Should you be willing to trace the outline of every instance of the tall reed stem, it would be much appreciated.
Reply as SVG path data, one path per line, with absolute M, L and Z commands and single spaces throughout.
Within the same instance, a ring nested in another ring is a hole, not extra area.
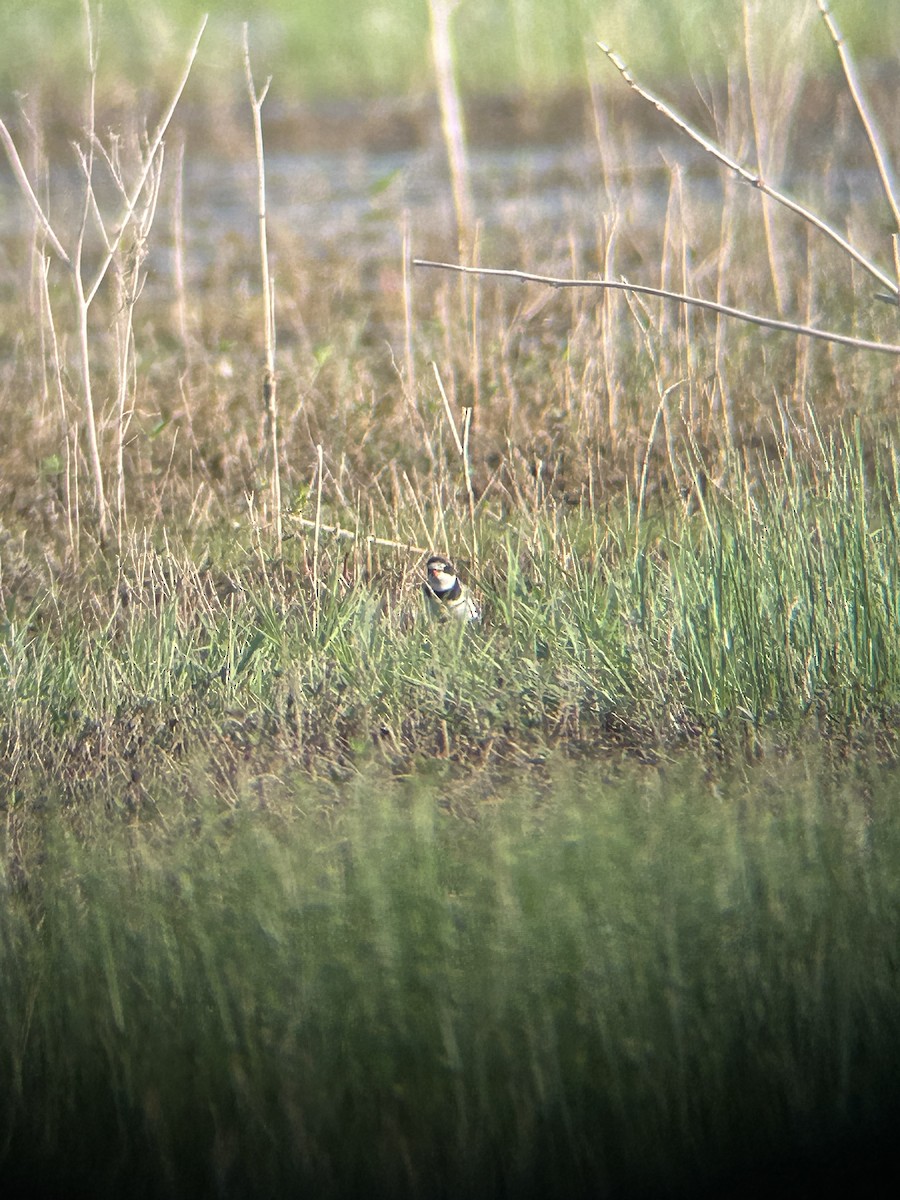
M 271 464 L 271 500 L 275 524 L 276 549 L 280 558 L 283 543 L 279 445 L 278 437 L 277 380 L 275 366 L 274 283 L 271 277 L 267 241 L 267 221 L 264 148 L 261 113 L 271 82 L 270 76 L 260 92 L 256 90 L 250 60 L 248 24 L 243 24 L 243 49 L 246 84 L 252 110 L 258 182 L 257 192 L 261 278 L 264 303 L 265 367 L 263 382 L 263 400 L 270 442 Z
M 450 22 L 459 0 L 429 0 L 432 57 L 435 71 L 443 136 L 448 157 L 457 229 L 458 248 L 461 253 L 472 226 L 472 202 L 463 111 L 455 76 L 453 50 Z

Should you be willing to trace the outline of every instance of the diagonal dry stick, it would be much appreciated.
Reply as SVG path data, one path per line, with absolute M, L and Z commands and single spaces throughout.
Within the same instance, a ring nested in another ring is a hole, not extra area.
M 895 225 L 900 231 L 900 205 L 893 180 L 886 150 L 874 120 L 865 103 L 853 60 L 845 41 L 826 0 L 817 0 L 817 5 L 833 41 L 843 70 L 846 82 L 873 154 L 884 194 L 892 213 Z M 894 292 L 899 291 L 895 285 Z
M 690 295 L 644 285 L 633 284 L 623 280 L 587 279 L 573 279 L 545 276 L 514 269 L 480 268 L 427 260 L 413 259 L 413 266 L 447 270 L 461 273 L 513 279 L 525 282 L 533 282 L 556 288 L 593 288 L 623 291 L 632 294 L 649 295 L 708 310 L 766 328 L 808 337 L 861 350 L 866 350 L 900 356 L 900 345 L 872 341 L 764 316 Z
M 118 231 L 114 234 L 96 271 L 93 281 L 86 290 L 86 303 L 90 305 L 101 285 L 129 226 L 160 151 L 164 138 L 189 78 L 208 20 L 208 13 L 202 17 L 198 31 L 190 48 L 184 68 L 168 105 L 149 144 L 139 176 L 126 199 L 124 210 L 119 216 L 113 228 Z
M 35 218 L 49 242 L 54 252 L 67 266 L 71 266 L 71 260 L 54 231 L 33 190 L 12 137 L 4 121 L 0 118 L 0 141 L 3 145 L 13 174 Z
M 758 173 L 750 171 L 700 132 L 669 105 L 636 81 L 619 55 L 606 44 L 596 43 L 618 71 L 628 86 L 646 100 L 708 153 L 746 182 L 799 216 L 829 238 L 895 296 L 900 296 L 900 285 L 858 250 L 830 225 L 797 201 L 768 184 Z

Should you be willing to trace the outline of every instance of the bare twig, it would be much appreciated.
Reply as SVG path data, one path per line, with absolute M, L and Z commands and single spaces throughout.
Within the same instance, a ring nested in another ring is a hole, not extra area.
M 637 82 L 619 55 L 607 45 L 598 42 L 599 47 L 618 71 L 629 87 L 646 100 L 715 159 L 734 172 L 744 181 L 779 203 L 813 226 L 836 244 L 884 287 L 900 296 L 900 285 L 856 248 L 835 229 L 805 206 L 768 184 L 758 172 L 751 171 L 702 134 L 673 108 L 642 85 Z
M 57 257 L 68 266 L 72 266 L 70 258 L 54 231 L 37 198 L 31 185 L 14 142 L 4 121 L 0 118 L 0 141 L 3 145 L 12 171 L 22 193 L 30 207 L 33 215 Z
M 81 157 L 85 180 L 85 192 L 81 219 L 71 259 L 78 323 L 78 333 L 86 431 L 100 541 L 105 541 L 107 533 L 107 506 L 96 418 L 93 398 L 88 321 L 91 298 L 86 295 L 83 268 L 83 250 L 88 221 L 94 205 L 93 164 L 95 137 L 95 102 L 98 47 L 93 27 L 89 0 L 84 0 L 84 8 L 89 66 L 87 128 L 89 149 Z
M 463 446 L 452 411 L 440 374 L 439 369 L 436 363 L 432 362 L 432 367 L 437 383 L 448 421 L 457 450 L 461 457 L 464 455 Z M 414 260 L 413 265 L 423 265 L 418 260 Z
M 427 548 L 418 546 L 413 543 L 381 538 L 370 534 L 362 534 L 357 531 L 344 529 L 343 527 L 327 525 L 309 518 L 295 516 L 290 518 L 305 528 L 317 530 L 318 534 L 327 533 L 342 538 L 361 542 L 365 544 L 406 551 L 425 555 L 431 551 Z
M 99 288 L 120 245 L 149 178 L 166 133 L 191 72 L 209 16 L 204 15 L 188 54 L 185 66 L 170 102 L 157 127 L 144 157 L 142 168 L 135 183 L 128 194 L 124 212 L 120 214 L 113 226 L 117 231 L 116 236 L 111 240 L 106 254 L 102 261 L 86 294 L 87 304 L 91 303 Z
M 537 283 L 555 288 L 592 288 L 623 291 L 627 293 L 653 296 L 704 309 L 766 328 L 816 339 L 857 349 L 896 355 L 900 355 L 900 345 L 871 341 L 813 327 L 767 317 L 690 295 L 644 285 L 633 284 L 623 280 L 556 278 L 513 269 L 481 268 L 427 260 L 413 259 L 414 266 Z
M 847 85 L 865 130 L 866 136 L 873 154 L 884 194 L 891 210 L 895 225 L 900 231 L 900 207 L 886 151 L 880 134 L 873 117 L 867 108 L 851 54 L 826 0 L 817 0 L 817 5 L 833 41 L 841 63 Z
M 185 66 L 168 107 L 163 114 L 144 156 L 144 165 L 128 195 L 125 206 L 114 226 L 118 231 L 109 243 L 109 247 L 97 270 L 92 283 L 86 292 L 86 299 L 90 305 L 102 283 L 124 236 L 148 180 L 155 161 L 182 94 L 186 87 L 200 44 L 209 17 L 204 15 L 187 55 Z
M 143 283 L 141 269 L 148 251 L 148 242 L 155 216 L 162 176 L 163 157 L 160 151 L 140 212 L 135 214 L 134 227 L 134 241 L 127 256 L 121 255 L 115 260 L 114 273 L 118 293 L 116 316 L 116 329 L 119 351 L 115 438 L 116 448 L 116 520 L 120 551 L 126 511 L 124 459 L 125 439 L 133 414 L 133 405 L 128 407 L 129 375 L 134 369 L 135 340 L 134 327 L 134 311 Z
M 470 439 L 474 408 L 470 406 L 464 408 L 462 451 L 463 470 L 468 502 L 470 524 L 472 543 L 472 554 L 476 571 L 478 570 L 479 557 L 478 540 L 475 519 L 475 498 L 471 475 L 470 456 Z
M 473 406 L 463 406 L 463 431 L 461 437 L 436 363 L 432 362 L 432 368 L 435 376 L 455 445 L 462 461 L 464 480 L 467 496 L 471 530 L 473 559 L 478 562 L 478 549 L 475 519 L 475 501 L 470 469 L 470 440 L 473 411 Z M 417 259 L 413 265 L 422 265 Z
M 70 550 L 76 562 L 79 542 L 78 533 L 77 474 L 78 466 L 77 443 L 77 426 L 70 419 L 67 407 L 63 376 L 62 358 L 57 334 L 48 282 L 51 258 L 41 250 L 40 259 L 40 296 L 42 320 L 47 330 L 57 398 L 59 403 L 61 426 L 64 438 L 66 467 L 65 474 L 66 513 Z
M 271 486 L 277 551 L 280 557 L 282 545 L 282 515 L 278 434 L 277 381 L 275 365 L 274 284 L 271 278 L 267 245 L 267 224 L 264 151 L 261 112 L 271 81 L 271 76 L 258 94 L 255 87 L 250 60 L 248 24 L 243 24 L 243 47 L 245 78 L 252 111 L 258 179 L 258 213 L 261 274 L 265 313 L 265 346 L 266 360 L 263 384 L 263 396 L 270 439 L 272 464 Z

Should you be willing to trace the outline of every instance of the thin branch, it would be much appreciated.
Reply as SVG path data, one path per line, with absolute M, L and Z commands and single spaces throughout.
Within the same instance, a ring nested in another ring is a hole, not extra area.
M 429 549 L 418 546 L 412 543 L 380 538 L 374 535 L 366 535 L 353 530 L 348 530 L 338 526 L 327 525 L 309 518 L 291 516 L 290 519 L 307 528 L 334 535 L 338 537 L 362 542 L 371 545 L 423 554 L 430 553 Z M 295 536 L 288 534 L 287 539 Z
M 513 279 L 523 282 L 533 282 L 556 288 L 593 288 L 622 291 L 627 293 L 653 296 L 701 308 L 766 328 L 860 349 L 900 356 L 900 345 L 876 342 L 763 316 L 697 297 L 644 285 L 633 284 L 623 280 L 587 279 L 570 279 L 545 276 L 519 270 L 469 267 L 458 264 L 414 259 L 413 266 L 453 271 L 459 273 Z
M 462 442 L 460 438 L 452 411 L 440 374 L 436 361 L 431 364 L 438 386 L 448 421 L 458 453 L 462 457 L 464 453 Z M 417 260 L 414 260 L 413 265 L 420 265 Z
M 40 227 L 57 257 L 71 268 L 71 260 L 52 228 L 31 186 L 13 140 L 5 123 L 0 118 L 0 141 L 3 145 L 14 176 Z
M 86 292 L 86 304 L 90 306 L 108 270 L 125 234 L 151 172 L 155 159 L 190 75 L 208 19 L 208 13 L 202 18 L 198 32 L 190 49 L 184 69 L 173 96 L 152 138 L 138 179 L 129 196 L 124 211 L 117 221 L 117 232 L 112 239 L 91 285 Z
M 107 505 L 93 393 L 88 322 L 90 302 L 85 295 L 83 265 L 83 250 L 90 214 L 97 209 L 93 184 L 98 46 L 92 21 L 90 0 L 85 0 L 83 5 L 89 67 L 89 77 L 87 93 L 87 152 L 79 152 L 85 183 L 84 202 L 72 257 L 73 280 L 77 310 L 80 359 L 88 452 L 94 484 L 95 505 L 97 510 L 98 532 L 101 543 L 106 541 L 108 521 Z
M 865 104 L 855 66 L 842 34 L 836 23 L 826 0 L 817 0 L 817 5 L 836 48 L 848 87 L 865 131 L 876 165 L 884 193 L 892 213 L 895 225 L 900 231 L 900 207 L 892 178 L 887 155 L 877 127 Z
M 479 550 L 475 517 L 475 509 L 476 505 L 471 475 L 470 454 L 470 442 L 473 414 L 474 410 L 472 406 L 464 407 L 463 438 L 463 462 L 464 478 L 468 502 L 473 556 L 476 572 L 479 564 Z
M 606 44 L 596 43 L 619 72 L 627 85 L 655 108 L 724 166 L 735 172 L 741 179 L 799 216 L 834 242 L 884 287 L 900 296 L 900 285 L 866 257 L 831 226 L 806 207 L 768 184 L 760 174 L 750 171 L 695 128 L 673 108 L 636 81 L 619 55 Z
M 431 362 L 432 367 L 438 386 L 455 444 L 462 461 L 465 485 L 467 494 L 472 537 L 473 557 L 477 565 L 478 559 L 478 545 L 475 521 L 475 500 L 472 482 L 469 447 L 473 414 L 473 405 L 463 406 L 463 430 L 461 438 L 436 362 Z M 414 260 L 414 265 L 424 265 Z

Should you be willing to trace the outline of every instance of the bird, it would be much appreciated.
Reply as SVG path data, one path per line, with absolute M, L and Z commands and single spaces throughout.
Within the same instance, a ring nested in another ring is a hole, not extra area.
M 432 609 L 438 611 L 459 622 L 478 622 L 481 618 L 481 611 L 470 591 L 459 579 L 455 569 L 447 559 L 439 555 L 432 555 L 428 560 L 426 566 L 426 581 L 423 587 L 423 591 Z

